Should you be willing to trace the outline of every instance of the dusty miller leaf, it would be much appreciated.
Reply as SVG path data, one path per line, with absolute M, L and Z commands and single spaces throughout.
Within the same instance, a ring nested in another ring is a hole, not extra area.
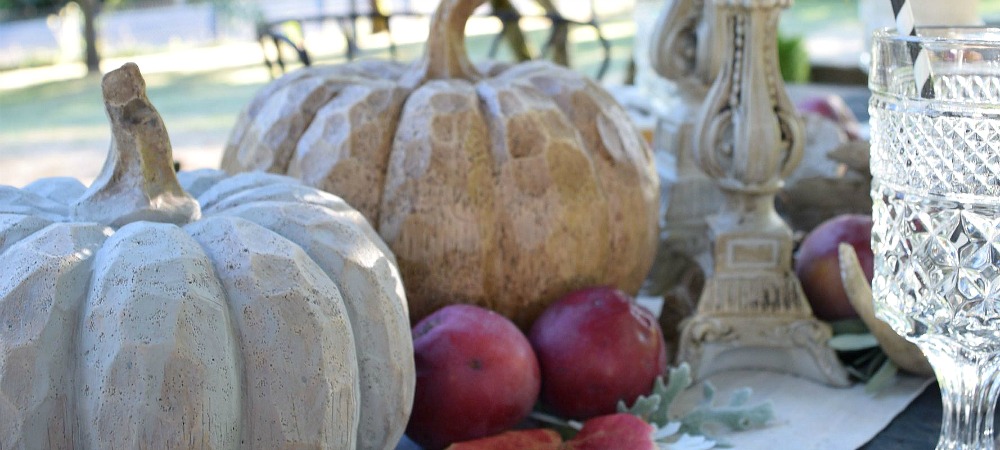
M 680 433 L 701 436 L 708 436 L 704 426 L 708 424 L 715 424 L 723 426 L 731 430 L 738 431 L 761 427 L 774 418 L 773 405 L 769 402 L 752 406 L 748 405 L 752 390 L 745 388 L 735 391 L 725 405 L 719 406 L 712 405 L 717 391 L 711 383 L 706 382 L 703 386 L 703 399 L 696 407 L 673 420 L 681 423 Z M 640 396 L 631 407 L 627 407 L 624 402 L 619 402 L 617 411 L 631 413 L 640 417 L 658 428 L 666 427 L 671 421 L 669 410 L 678 394 L 693 384 L 689 366 L 685 363 L 671 370 L 666 384 L 660 376 L 654 384 L 653 391 L 647 396 Z
M 640 396 L 635 402 L 632 407 L 628 407 L 623 401 L 619 401 L 617 408 L 619 412 L 627 412 L 642 418 L 659 429 L 671 422 L 669 415 L 669 407 L 680 393 L 693 384 L 690 368 L 686 363 L 682 363 L 679 367 L 670 369 L 668 380 L 666 383 L 662 376 L 656 378 L 652 392 L 647 396 Z
M 695 435 L 708 435 L 704 425 L 713 424 L 720 425 L 734 431 L 742 431 L 763 426 L 774 418 L 773 405 L 769 402 L 751 406 L 746 405 L 751 392 L 748 388 L 740 389 L 733 393 L 728 403 L 721 406 L 714 406 L 713 401 L 715 394 L 715 388 L 706 382 L 704 388 L 705 398 L 698 406 L 684 414 L 679 419 L 682 424 L 681 431 L 687 433 Z

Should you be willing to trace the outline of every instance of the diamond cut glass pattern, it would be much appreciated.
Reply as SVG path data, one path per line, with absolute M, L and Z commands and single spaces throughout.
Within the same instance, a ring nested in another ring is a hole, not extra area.
M 873 241 L 882 257 L 876 263 L 876 292 L 885 292 L 886 310 L 899 316 L 892 319 L 895 323 L 904 323 L 910 320 L 921 322 L 919 329 L 930 329 L 947 334 L 974 346 L 996 339 L 1000 329 L 1000 307 L 997 300 L 1000 282 L 1000 206 L 985 207 L 981 205 L 972 207 L 930 196 L 904 194 L 885 185 L 875 185 L 876 225 L 873 231 Z M 914 333 L 913 324 L 906 324 L 906 333 Z

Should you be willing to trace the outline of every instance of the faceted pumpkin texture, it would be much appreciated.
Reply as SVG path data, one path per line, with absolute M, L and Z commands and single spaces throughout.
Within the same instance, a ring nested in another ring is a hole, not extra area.
M 413 323 L 448 303 L 470 303 L 499 311 L 525 330 L 549 303 L 568 291 L 592 285 L 612 285 L 635 294 L 651 266 L 657 238 L 658 186 L 650 149 L 621 106 L 596 83 L 575 71 L 540 61 L 509 66 L 492 64 L 467 77 L 437 77 L 413 75 L 420 64 L 408 66 L 386 62 L 367 62 L 329 67 L 308 67 L 292 72 L 264 87 L 240 115 L 224 154 L 221 168 L 231 173 L 256 170 L 285 173 L 344 198 L 366 216 L 399 259 Z
M 0 377 L 0 448 L 79 448 L 102 449 L 145 448 L 339 448 L 394 448 L 406 426 L 413 395 L 412 345 L 403 290 L 393 257 L 361 215 L 338 198 L 277 175 L 249 174 L 228 178 L 218 170 L 180 174 L 181 185 L 201 203 L 202 219 L 183 225 L 137 221 L 115 229 L 99 223 L 72 222 L 69 206 L 85 189 L 73 179 L 41 180 L 22 189 L 0 185 Z

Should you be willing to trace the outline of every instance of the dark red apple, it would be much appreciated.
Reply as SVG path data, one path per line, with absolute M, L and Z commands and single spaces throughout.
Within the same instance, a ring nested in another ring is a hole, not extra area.
M 849 139 L 854 140 L 860 139 L 860 124 L 853 112 L 843 99 L 843 98 L 837 95 L 820 95 L 806 98 L 796 104 L 798 110 L 802 113 L 810 113 L 817 114 L 837 123 L 840 128 L 845 132 Z
M 514 430 L 483 438 L 451 444 L 446 450 L 563 450 L 563 442 L 561 436 L 555 431 L 550 429 L 539 428 L 535 429 Z
M 452 443 L 493 435 L 509 429 L 527 417 L 537 400 L 540 387 L 540 375 L 538 362 L 527 338 L 510 320 L 492 311 L 471 305 L 458 304 L 445 307 L 424 318 L 412 329 L 416 374 L 416 383 L 413 410 L 405 433 L 409 438 L 426 449 L 440 449 Z
M 659 447 L 653 439 L 655 430 L 653 426 L 638 417 L 628 413 L 618 413 L 609 415 L 600 416 L 587 420 L 583 425 L 579 433 L 566 443 L 565 448 L 573 450 L 607 450 L 618 449 L 641 450 L 657 450 Z
M 856 214 L 846 214 L 833 217 L 823 222 L 807 234 L 798 250 L 795 263 L 795 271 L 816 317 L 822 320 L 833 321 L 859 317 L 850 303 L 841 281 L 838 246 L 843 242 L 848 243 L 854 248 L 868 281 L 871 282 L 873 275 L 873 253 L 871 247 L 871 234 L 873 223 L 871 216 Z
M 582 419 L 615 412 L 619 399 L 631 404 L 639 395 L 649 394 L 656 377 L 666 372 L 667 364 L 667 350 L 661 328 L 652 313 L 638 304 L 624 292 L 608 287 L 597 287 L 570 293 L 548 307 L 532 326 L 528 337 L 537 354 L 542 373 L 541 401 L 557 414 L 569 419 Z

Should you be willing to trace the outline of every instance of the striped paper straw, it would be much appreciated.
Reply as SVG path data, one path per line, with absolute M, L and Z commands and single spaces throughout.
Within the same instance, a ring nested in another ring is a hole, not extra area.
M 913 41 L 907 43 L 910 52 L 914 67 L 914 79 L 921 96 L 927 99 L 931 99 L 935 96 L 931 78 L 930 60 L 925 49 L 917 42 Z M 903 36 L 917 37 L 914 18 L 910 3 L 906 0 L 891 0 L 898 35 Z

